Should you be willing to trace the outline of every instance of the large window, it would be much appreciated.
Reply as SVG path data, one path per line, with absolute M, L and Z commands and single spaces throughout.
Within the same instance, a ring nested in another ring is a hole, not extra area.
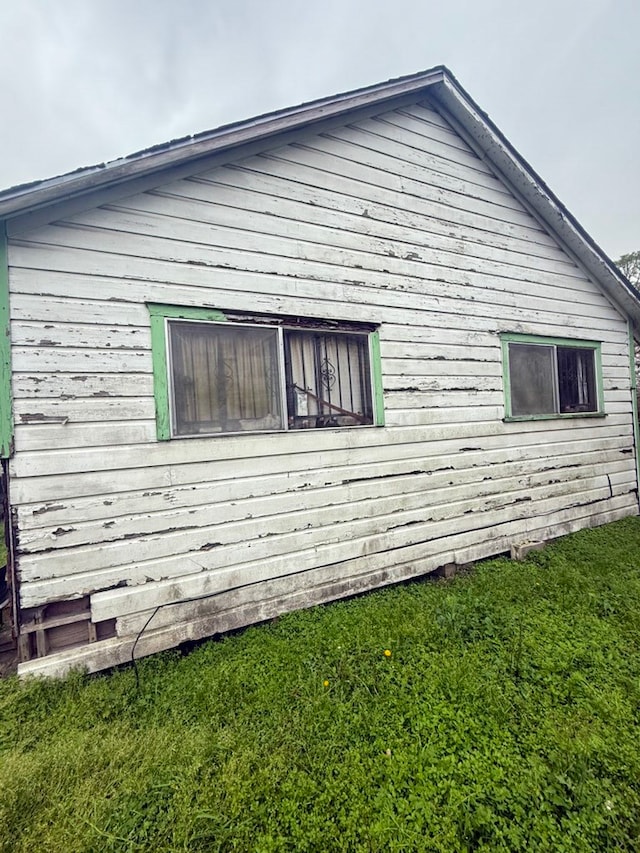
M 505 375 L 506 419 L 527 419 L 537 417 L 548 417 L 598 415 L 603 413 L 600 353 L 600 346 L 597 342 L 514 335 L 502 335 L 503 359 Z
M 268 431 L 350 427 L 382 424 L 382 414 L 377 333 L 368 327 L 316 328 L 312 324 L 277 318 L 255 318 L 242 322 L 216 311 L 150 305 L 151 314 L 158 434 L 159 438 Z

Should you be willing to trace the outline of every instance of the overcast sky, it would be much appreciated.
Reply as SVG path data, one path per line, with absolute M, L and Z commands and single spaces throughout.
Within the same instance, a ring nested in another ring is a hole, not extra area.
M 243 118 L 432 67 L 444 63 L 611 257 L 640 248 L 640 0 L 261 0 L 0 0 L 0 64 L 4 81 L 0 141 L 0 188 L 51 176 Z

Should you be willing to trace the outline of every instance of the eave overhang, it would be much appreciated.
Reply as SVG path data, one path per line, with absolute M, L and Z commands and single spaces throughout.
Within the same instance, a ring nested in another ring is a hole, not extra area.
M 153 147 L 107 163 L 79 169 L 58 177 L 19 186 L 0 192 L 0 220 L 24 215 L 58 202 L 117 185 L 186 163 L 193 163 L 234 148 L 313 125 L 350 112 L 383 104 L 399 97 L 417 93 L 444 79 L 448 71 L 442 66 L 427 71 L 350 92 L 332 96 L 222 127 Z

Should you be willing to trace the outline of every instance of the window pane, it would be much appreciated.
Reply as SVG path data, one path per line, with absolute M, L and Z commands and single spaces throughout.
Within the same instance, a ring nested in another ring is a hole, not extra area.
M 554 348 L 549 346 L 509 343 L 509 354 L 511 403 L 511 415 L 518 416 L 541 414 L 551 414 L 557 411 L 555 402 L 554 379 Z
M 289 428 L 296 429 L 373 424 L 368 339 L 366 335 L 295 331 L 285 331 L 285 356 Z
M 557 347 L 560 411 L 564 413 L 597 412 L 597 399 L 595 383 L 594 351 L 590 349 L 583 349 L 571 347 Z
M 181 435 L 283 429 L 278 360 L 278 331 L 273 328 L 260 328 L 204 323 L 171 322 L 169 326 L 174 412 L 174 434 Z

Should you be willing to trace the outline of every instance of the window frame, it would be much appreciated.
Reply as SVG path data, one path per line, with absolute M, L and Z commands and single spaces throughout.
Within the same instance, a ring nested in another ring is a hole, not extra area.
M 157 438 L 161 441 L 181 439 L 235 437 L 241 436 L 248 437 L 264 434 L 280 434 L 336 430 L 340 431 L 384 426 L 384 411 L 379 332 L 371 329 L 372 323 L 359 330 L 358 323 L 344 324 L 349 327 L 324 326 L 322 320 L 306 319 L 301 323 L 293 323 L 291 318 L 275 315 L 234 316 L 218 309 L 147 303 L 150 316 L 153 374 Z M 280 373 L 282 428 L 265 430 L 200 433 L 181 435 L 175 432 L 175 400 L 170 362 L 169 324 L 170 320 L 235 325 L 243 327 L 278 328 L 278 364 Z M 333 334 L 360 334 L 367 337 L 370 381 L 370 395 L 373 412 L 373 423 L 326 427 L 312 427 L 303 430 L 289 429 L 285 382 L 284 357 L 284 332 L 288 329 Z
M 503 421 L 510 422 L 541 420 L 587 418 L 601 418 L 606 416 L 604 409 L 601 345 L 598 341 L 513 333 L 504 333 L 500 335 L 502 354 L 503 385 L 505 402 L 505 414 Z M 593 352 L 594 362 L 594 381 L 597 410 L 590 412 L 559 412 L 517 415 L 512 414 L 511 378 L 509 345 L 513 343 L 526 345 L 554 347 L 553 365 L 554 369 L 554 399 L 558 405 L 558 369 L 557 348 L 589 350 Z

